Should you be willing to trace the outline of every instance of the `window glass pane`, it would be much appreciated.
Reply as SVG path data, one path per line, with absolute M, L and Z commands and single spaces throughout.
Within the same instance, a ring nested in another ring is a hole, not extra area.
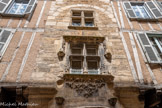
M 133 9 L 135 13 L 138 18 L 142 18 L 142 17 L 136 6 L 132 6 Z
M 94 25 L 93 21 L 94 23 L 93 19 L 85 19 L 85 26 L 90 26 L 88 27 L 94 26 Z
M 86 49 L 87 55 L 97 55 L 98 51 L 98 46 L 95 44 L 86 44 Z
M 135 13 L 138 18 L 149 18 L 149 16 L 146 9 L 145 10 L 145 6 L 140 4 L 139 5 L 137 4 L 133 4 L 132 7 Z
M 17 12 L 15 11 L 17 11 L 20 4 L 16 3 L 14 3 L 9 12 L 9 13 L 13 14 Z
M 27 4 L 22 4 L 19 9 L 17 13 L 19 14 L 23 14 L 25 11 L 27 7 Z
M 77 12 L 73 11 L 72 13 L 74 13 L 71 15 L 76 16 L 81 16 L 81 12 Z
M 72 25 L 75 26 L 81 26 L 81 19 L 72 19 Z
M 161 59 L 162 59 L 162 55 L 161 51 L 162 47 L 162 38 L 161 37 L 157 38 L 159 37 L 149 37 L 149 39 L 153 48 L 154 48 L 154 50 L 156 53 L 156 55 L 157 53 L 160 58 Z M 157 45 L 157 43 L 155 41 L 156 39 L 159 45 Z
M 6 36 L 1 36 L 0 38 L 0 42 L 6 42 L 9 36 L 10 35 L 4 35 Z
M 24 14 L 25 11 L 27 7 L 27 4 L 23 3 L 24 2 L 20 3 L 16 3 L 16 1 L 11 7 L 8 13 L 13 14 Z
M 88 48 L 87 51 L 87 55 L 97 55 L 97 53 L 96 49 L 90 48 L 92 49 Z
M 77 54 L 81 55 L 83 52 L 83 44 L 71 44 L 71 53 L 73 54 Z
M 93 27 L 91 26 L 93 26 L 93 22 L 85 22 L 85 26 Z
M 72 69 L 81 69 L 82 67 L 82 61 L 72 61 Z
M 144 17 L 145 18 L 149 18 L 149 17 L 144 7 L 145 6 L 139 6 L 139 8 Z
M 72 54 L 82 54 L 82 49 L 72 49 Z
M 84 12 L 84 16 L 87 17 L 93 17 L 93 12 Z
M 97 61 L 88 61 L 87 63 L 88 65 L 88 69 L 97 69 L 98 67 L 98 65 Z

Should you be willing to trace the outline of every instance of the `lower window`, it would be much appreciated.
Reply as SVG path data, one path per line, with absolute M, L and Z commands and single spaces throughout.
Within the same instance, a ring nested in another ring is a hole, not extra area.
M 144 52 L 147 58 L 150 63 L 162 63 L 162 34 L 155 34 L 147 33 L 145 34 L 140 34 L 139 33 L 138 38 L 142 46 Z
M 70 73 L 73 74 L 83 74 L 83 72 L 88 72 L 88 74 L 99 74 L 100 72 L 100 56 L 98 54 L 98 45 L 94 44 L 83 43 L 75 44 L 71 43 L 70 46 L 70 57 L 69 55 L 70 63 Z

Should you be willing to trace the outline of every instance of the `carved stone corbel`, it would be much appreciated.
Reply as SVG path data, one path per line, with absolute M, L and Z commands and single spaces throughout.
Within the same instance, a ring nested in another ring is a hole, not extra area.
M 117 102 L 117 98 L 113 97 L 115 98 L 112 98 L 108 99 L 108 101 L 111 106 L 115 106 Z
M 62 36 L 61 40 L 61 44 L 59 52 L 57 53 L 58 57 L 59 60 L 62 61 L 65 55 L 65 42 Z
M 65 55 L 65 53 L 62 47 L 57 54 L 58 55 L 58 59 L 61 61 L 62 61 Z
M 104 47 L 105 51 L 104 56 L 110 63 L 112 59 L 112 46 L 110 46 L 105 40 L 104 45 Z
M 104 55 L 105 58 L 109 61 L 111 61 L 112 57 L 112 55 L 110 51 L 106 50 L 106 51 Z
M 63 97 L 55 97 L 56 103 L 58 105 L 63 105 L 65 100 Z

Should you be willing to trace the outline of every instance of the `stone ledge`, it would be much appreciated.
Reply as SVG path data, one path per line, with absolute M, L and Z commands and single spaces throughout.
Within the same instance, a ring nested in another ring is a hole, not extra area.
M 80 81 L 85 80 L 83 81 L 88 81 L 93 82 L 97 80 L 101 80 L 107 83 L 113 83 L 114 78 L 115 77 L 110 74 L 104 75 L 96 75 L 82 74 L 64 74 L 63 79 L 66 81 L 76 80 Z

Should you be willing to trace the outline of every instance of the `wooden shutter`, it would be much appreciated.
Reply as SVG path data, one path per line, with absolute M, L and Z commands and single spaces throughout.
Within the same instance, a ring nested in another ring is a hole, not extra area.
M 0 39 L 0 59 L 3 54 L 5 50 L 8 45 L 7 43 L 9 42 L 7 42 L 11 33 L 11 32 L 7 30 L 3 30 L 2 32 L 1 30 Z
M 138 38 L 141 44 L 145 54 L 147 58 L 150 63 L 154 63 L 158 62 L 158 59 L 156 54 L 153 49 L 151 44 L 150 43 L 148 38 L 146 34 L 140 34 L 139 33 Z
M 28 7 L 27 8 L 25 13 L 28 14 L 30 14 L 33 10 L 36 4 L 36 0 L 30 0 L 29 3 Z
M 162 14 L 161 13 L 158 9 L 153 2 L 149 1 L 151 2 L 146 2 L 146 4 L 149 8 L 154 16 L 157 18 L 162 18 Z
M 162 12 L 162 2 L 158 1 L 155 2 L 158 4 L 158 5 L 161 12 Z
M 4 0 L 0 1 L 0 13 L 3 13 L 8 6 L 12 0 Z
M 130 2 L 124 2 L 124 7 L 127 13 L 129 18 L 136 18 L 136 16 L 131 6 Z

